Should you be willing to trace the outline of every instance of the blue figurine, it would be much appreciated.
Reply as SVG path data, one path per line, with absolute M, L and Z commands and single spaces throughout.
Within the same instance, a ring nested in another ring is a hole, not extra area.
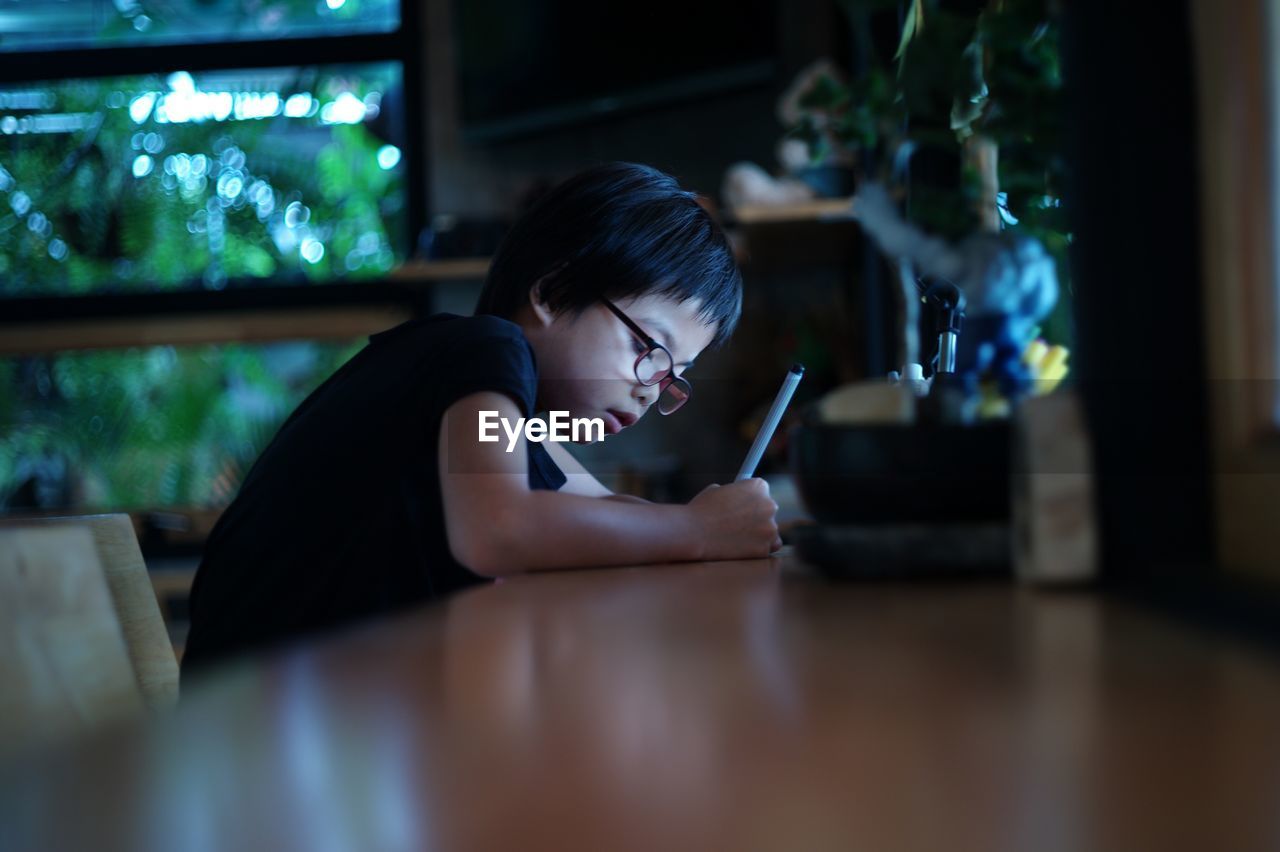
M 917 275 L 936 281 L 953 283 L 962 295 L 960 307 L 965 318 L 955 355 L 955 376 L 965 388 L 976 388 L 978 376 L 993 376 L 1001 393 L 1013 403 L 1029 392 L 1033 375 L 1021 359 L 1035 329 L 1058 302 L 1058 286 L 1055 263 L 1037 239 L 1005 232 L 972 234 L 956 245 L 927 234 L 901 217 L 893 201 L 881 185 L 869 184 L 860 188 L 853 205 L 861 226 L 888 256 L 913 269 Z

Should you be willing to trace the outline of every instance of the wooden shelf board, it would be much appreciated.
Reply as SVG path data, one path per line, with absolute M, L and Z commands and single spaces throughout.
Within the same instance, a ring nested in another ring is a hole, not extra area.
M 349 339 L 365 336 L 391 327 L 412 317 L 409 307 L 391 306 L 332 307 L 150 316 L 113 319 L 83 319 L 0 324 L 0 355 L 35 354 L 63 350 L 165 345 L 192 345 L 223 342 L 246 342 L 297 339 Z
M 415 260 L 406 262 L 391 272 L 389 278 L 396 281 L 415 280 L 429 280 L 434 281 L 483 279 L 487 274 L 491 259 L 486 257 L 476 257 L 445 260 L 425 261 Z
M 843 198 L 821 199 L 781 206 L 759 205 L 748 205 L 732 208 L 732 217 L 737 224 L 744 225 L 813 221 L 824 222 L 852 221 L 856 219 L 852 196 Z

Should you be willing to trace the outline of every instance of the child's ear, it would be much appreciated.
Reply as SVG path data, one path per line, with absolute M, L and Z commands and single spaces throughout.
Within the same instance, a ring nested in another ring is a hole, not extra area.
M 544 298 L 544 284 L 550 275 L 550 273 L 539 279 L 530 287 L 529 296 L 530 305 L 534 316 L 544 327 L 551 325 L 554 319 L 554 311 L 549 307 Z

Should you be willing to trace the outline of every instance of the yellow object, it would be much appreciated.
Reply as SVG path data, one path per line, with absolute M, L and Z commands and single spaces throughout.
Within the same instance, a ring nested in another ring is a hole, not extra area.
M 980 397 L 976 412 L 977 417 L 981 419 L 998 419 L 1007 418 L 1010 414 L 1011 409 L 1008 400 L 999 394 L 994 383 L 985 381 L 980 387 Z
M 1043 339 L 1034 339 L 1027 346 L 1022 356 L 1022 362 L 1034 369 L 1042 360 L 1049 351 L 1049 346 Z
M 1051 346 L 1041 339 L 1034 339 L 1027 347 L 1022 356 L 1023 362 L 1030 368 L 1034 382 L 1034 395 L 1044 395 L 1054 390 L 1068 374 L 1069 368 L 1066 363 L 1070 351 L 1065 347 L 1058 345 Z
M 1032 340 L 1024 350 L 1021 359 L 1030 370 L 1032 382 L 1032 396 L 1044 396 L 1054 391 L 1070 371 L 1067 362 L 1069 351 L 1066 347 L 1048 344 L 1045 340 L 1037 338 Z M 1010 403 L 1000 392 L 995 382 L 989 379 L 980 382 L 975 413 L 979 419 L 1009 418 L 1011 411 Z

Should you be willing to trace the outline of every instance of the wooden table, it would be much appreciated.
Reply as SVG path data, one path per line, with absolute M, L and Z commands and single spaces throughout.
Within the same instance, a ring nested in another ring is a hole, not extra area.
M 502 582 L 409 615 L 234 669 L 191 690 L 177 713 L 156 722 L 115 730 L 56 755 L 7 767 L 0 785 L 0 847 L 10 849 L 526 850 L 1217 850 L 1280 847 L 1280 674 L 1273 660 L 1127 605 L 1088 594 L 1029 592 L 1007 584 L 833 585 L 799 572 L 786 556 L 759 561 L 540 575 Z

